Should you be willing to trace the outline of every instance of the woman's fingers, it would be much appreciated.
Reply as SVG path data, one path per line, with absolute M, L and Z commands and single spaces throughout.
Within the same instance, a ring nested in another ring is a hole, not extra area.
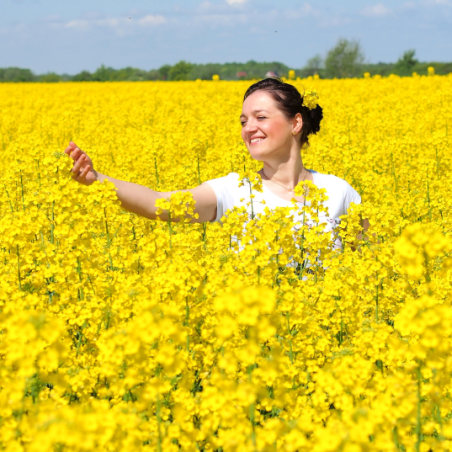
M 78 147 L 73 150 L 73 151 L 70 155 L 73 160 L 76 161 L 84 154 L 83 150 L 82 152 Z
M 88 185 L 92 183 L 91 176 L 88 181 L 87 178 L 90 172 L 95 170 L 92 169 L 92 164 L 91 160 L 86 153 L 79 148 L 75 143 L 71 141 L 67 147 L 64 152 L 70 156 L 74 161 L 72 169 L 72 178 L 78 182 Z
M 74 177 L 77 177 L 83 167 L 83 164 L 87 156 L 83 155 L 74 163 L 72 170 L 72 171 L 74 174 L 73 178 Z
M 69 155 L 78 147 L 74 142 L 70 141 L 69 145 L 67 147 L 64 152 Z
M 64 152 L 69 155 L 75 162 L 81 155 L 85 154 L 80 148 L 75 145 L 75 143 L 71 142 L 69 146 L 66 148 Z
M 81 172 L 79 176 L 78 177 L 78 181 L 83 183 L 90 170 L 90 166 L 88 164 Z

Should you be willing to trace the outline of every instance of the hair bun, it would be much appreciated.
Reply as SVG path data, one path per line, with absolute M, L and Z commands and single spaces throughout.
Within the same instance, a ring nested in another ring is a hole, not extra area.
M 321 105 L 317 105 L 314 109 L 310 110 L 311 122 L 311 129 L 313 134 L 316 134 L 320 129 L 320 123 L 323 117 L 323 111 L 322 107 L 319 106 Z

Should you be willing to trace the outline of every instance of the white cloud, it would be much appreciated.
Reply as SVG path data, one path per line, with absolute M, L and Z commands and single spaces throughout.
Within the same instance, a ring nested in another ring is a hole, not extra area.
M 91 19 L 87 19 L 73 20 L 63 25 L 67 28 L 82 30 L 85 30 L 93 27 L 97 27 L 101 26 L 113 29 L 115 31 L 120 34 L 123 34 L 127 31 L 132 31 L 135 26 L 138 25 L 142 27 L 150 27 L 166 23 L 165 17 L 158 15 L 147 15 L 138 19 L 138 20 L 132 17 L 110 17 Z
M 165 23 L 166 23 L 166 19 L 163 16 L 159 15 L 147 15 L 138 20 L 138 23 L 143 26 L 150 26 L 159 25 Z
M 392 13 L 391 9 L 387 8 L 386 6 L 381 3 L 375 5 L 366 7 L 367 8 L 363 9 L 361 13 L 364 15 L 372 17 L 381 17 L 389 15 Z
M 106 19 L 102 19 L 94 21 L 96 25 L 105 25 L 113 28 L 117 28 L 118 26 L 127 24 L 126 20 L 123 18 L 104 18 Z
M 65 24 L 65 27 L 68 28 L 81 29 L 85 29 L 89 28 L 90 22 L 86 20 L 74 20 Z
M 320 18 L 322 19 L 318 22 L 321 27 L 327 28 L 332 27 L 340 27 L 348 25 L 352 23 L 353 22 L 352 18 L 345 16 L 335 16 L 327 17 L 329 16 L 325 16 Z
M 226 2 L 230 5 L 241 5 L 246 3 L 248 1 L 246 0 L 226 0 Z
M 451 7 L 452 5 L 452 0 L 424 0 L 417 2 L 411 1 L 409 0 L 404 2 L 402 6 L 403 8 L 412 9 L 419 9 L 427 7 L 434 7 L 438 6 L 438 7 L 442 6 Z
M 320 11 L 316 9 L 309 3 L 305 2 L 304 4 L 297 9 L 293 9 L 287 10 L 285 11 L 285 15 L 289 18 L 297 18 L 309 16 L 317 16 L 321 15 Z

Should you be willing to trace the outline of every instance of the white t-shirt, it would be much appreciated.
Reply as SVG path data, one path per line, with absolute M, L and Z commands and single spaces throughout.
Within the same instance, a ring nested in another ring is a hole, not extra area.
M 309 170 L 312 174 L 314 184 L 319 188 L 325 188 L 328 199 L 323 206 L 328 208 L 328 217 L 319 215 L 320 223 L 325 222 L 327 225 L 324 231 L 331 231 L 340 222 L 339 217 L 346 214 L 351 203 L 361 204 L 361 197 L 356 191 L 348 182 L 334 175 L 328 175 Z M 228 210 L 236 206 L 245 206 L 251 215 L 251 207 L 246 205 L 250 202 L 250 190 L 249 185 L 239 186 L 239 173 L 231 173 L 226 176 L 204 182 L 211 186 L 216 194 L 217 202 L 217 215 L 214 221 L 220 222 L 221 218 L 226 214 Z M 266 206 L 271 210 L 277 207 L 293 207 L 292 202 L 284 199 L 276 195 L 263 184 L 263 193 L 254 191 L 253 208 L 254 214 L 263 214 Z M 302 221 L 295 214 L 295 221 Z M 265 199 L 265 204 L 260 203 Z M 304 203 L 298 203 L 301 207 Z

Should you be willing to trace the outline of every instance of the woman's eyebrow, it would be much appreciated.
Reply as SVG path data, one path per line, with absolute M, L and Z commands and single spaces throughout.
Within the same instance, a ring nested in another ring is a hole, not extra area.
M 252 113 L 255 114 L 261 112 L 268 112 L 267 110 L 263 109 L 259 109 L 257 110 L 253 110 Z M 240 118 L 245 117 L 247 116 L 243 114 L 240 117 Z

